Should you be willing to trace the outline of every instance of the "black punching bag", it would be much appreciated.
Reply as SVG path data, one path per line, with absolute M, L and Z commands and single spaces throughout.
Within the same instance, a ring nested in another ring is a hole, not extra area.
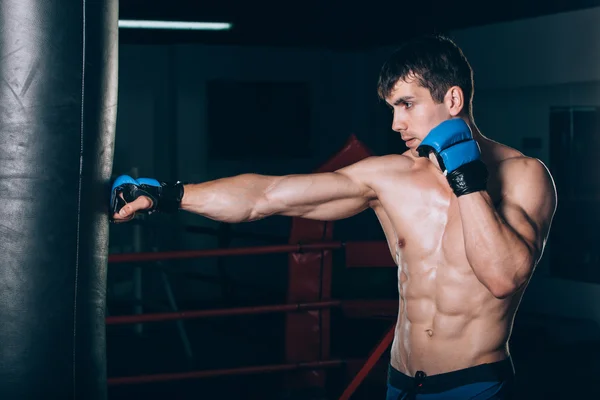
M 111 175 L 117 106 L 118 2 L 110 0 L 0 0 L 0 320 L 0 400 L 53 399 L 106 400 L 105 294 L 108 247 L 107 193 L 106 187 Z

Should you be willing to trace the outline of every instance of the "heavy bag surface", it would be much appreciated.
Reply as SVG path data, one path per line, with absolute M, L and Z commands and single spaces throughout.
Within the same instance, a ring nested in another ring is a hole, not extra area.
M 35 0 L 1 0 L 0 5 L 0 177 L 0 399 L 80 399 L 106 399 L 105 298 L 108 245 L 107 195 L 106 185 L 111 175 L 117 104 L 118 0 L 87 1 Z

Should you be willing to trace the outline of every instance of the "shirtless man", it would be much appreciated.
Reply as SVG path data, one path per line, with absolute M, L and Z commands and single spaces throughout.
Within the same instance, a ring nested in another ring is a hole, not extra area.
M 393 112 L 392 129 L 400 134 L 408 149 L 406 153 L 371 157 L 331 173 L 279 176 L 245 174 L 197 184 L 174 184 L 120 177 L 113 186 L 113 218 L 115 222 L 129 221 L 137 212 L 185 210 L 218 221 L 238 223 L 279 215 L 321 220 L 336 220 L 350 217 L 370 208 L 375 212 L 385 233 L 390 250 L 398 265 L 399 310 L 388 378 L 388 399 L 413 398 L 425 393 L 426 398 L 508 399 L 513 387 L 513 367 L 508 346 L 513 320 L 523 293 L 543 252 L 556 207 L 556 194 L 552 177 L 541 162 L 483 136 L 474 123 L 472 111 L 473 79 L 471 67 L 461 51 L 452 41 L 437 35 L 408 41 L 394 53 L 381 69 L 378 91 Z

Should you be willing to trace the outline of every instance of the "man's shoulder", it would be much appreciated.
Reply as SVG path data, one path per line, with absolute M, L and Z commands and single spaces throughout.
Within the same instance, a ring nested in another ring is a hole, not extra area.
M 375 190 L 391 180 L 397 181 L 401 177 L 412 170 L 415 163 L 415 160 L 408 156 L 401 154 L 389 154 L 378 156 L 370 156 L 355 163 L 336 171 L 345 175 L 357 182 L 370 188 Z
M 415 160 L 408 152 L 400 154 L 390 154 L 378 156 L 379 160 L 378 162 L 385 165 L 390 166 L 390 165 L 395 167 L 405 169 L 409 169 L 413 167 L 415 163 Z
M 512 196 L 526 196 L 537 195 L 545 197 L 556 197 L 556 190 L 553 177 L 545 164 L 540 160 L 536 158 L 524 155 L 520 155 L 503 160 L 499 163 L 498 172 L 501 177 L 501 180 L 505 182 L 504 189 L 505 194 Z
M 498 162 L 498 168 L 501 174 L 515 175 L 520 176 L 526 179 L 537 178 L 545 178 L 551 174 L 545 164 L 539 159 L 522 154 L 518 154 L 501 160 Z
M 356 165 L 367 170 L 380 173 L 391 172 L 397 172 L 408 171 L 414 166 L 415 162 L 413 158 L 406 154 L 387 154 L 385 155 L 369 157 L 357 163 Z
M 497 169 L 501 176 L 509 175 L 507 176 L 514 179 L 514 175 L 519 176 L 525 179 L 540 178 L 544 179 L 550 176 L 550 172 L 544 163 L 540 160 L 536 158 L 528 156 L 514 148 L 501 143 L 495 142 L 494 156 L 495 160 L 490 167 Z

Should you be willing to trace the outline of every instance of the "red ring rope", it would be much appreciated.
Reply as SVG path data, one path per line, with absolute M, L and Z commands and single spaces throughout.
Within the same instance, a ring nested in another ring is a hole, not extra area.
M 304 310 L 311 310 L 341 306 L 342 302 L 338 300 L 308 303 L 284 304 L 247 307 L 219 309 L 199 310 L 165 313 L 146 314 L 136 315 L 110 316 L 106 318 L 106 325 L 133 324 L 137 323 L 176 320 L 198 318 L 222 316 L 262 314 L 266 313 L 295 311 Z
M 260 254 L 306 252 L 310 251 L 333 250 L 341 248 L 344 244 L 338 240 L 333 242 L 324 242 L 301 244 L 275 245 L 246 247 L 223 249 L 209 249 L 185 251 L 154 252 L 144 253 L 111 254 L 108 258 L 108 263 L 151 261 L 159 261 L 175 259 L 198 258 L 226 256 L 256 255 Z
M 252 374 L 269 372 L 284 371 L 288 371 L 301 369 L 326 368 L 339 367 L 346 362 L 342 360 L 329 360 L 325 361 L 319 361 L 298 363 L 243 367 L 239 368 L 200 371 L 196 371 L 177 373 L 170 373 L 136 376 L 112 378 L 108 378 L 108 385 L 113 386 L 129 384 L 135 384 L 155 382 L 163 382 L 180 380 L 212 377 L 230 375 Z

